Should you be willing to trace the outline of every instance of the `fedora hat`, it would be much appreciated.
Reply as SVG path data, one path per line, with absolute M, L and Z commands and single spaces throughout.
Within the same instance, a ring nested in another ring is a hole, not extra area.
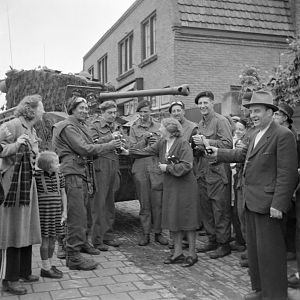
M 288 118 L 288 122 L 291 123 L 293 123 L 292 117 L 294 112 L 293 108 L 289 105 L 286 103 L 280 103 L 278 106 L 279 111 L 283 112 Z
M 267 91 L 262 90 L 258 90 L 253 92 L 250 102 L 243 105 L 244 107 L 249 108 L 253 105 L 263 105 L 267 107 L 272 109 L 273 111 L 277 111 L 278 109 L 278 107 L 273 104 L 273 97 L 271 93 Z

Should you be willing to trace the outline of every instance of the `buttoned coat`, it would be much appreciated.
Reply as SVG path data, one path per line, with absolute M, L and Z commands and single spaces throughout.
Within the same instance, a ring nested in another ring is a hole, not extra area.
M 247 151 L 240 149 L 228 150 L 230 149 L 218 149 L 218 155 L 217 160 L 224 162 L 245 162 L 242 181 L 243 183 L 245 203 L 249 210 L 261 214 L 269 214 L 271 207 L 286 213 L 289 207 L 292 196 L 298 180 L 297 164 L 298 165 L 295 139 L 292 133 L 289 129 L 279 125 L 272 121 L 268 129 L 253 149 L 254 143 L 257 132 L 252 135 Z

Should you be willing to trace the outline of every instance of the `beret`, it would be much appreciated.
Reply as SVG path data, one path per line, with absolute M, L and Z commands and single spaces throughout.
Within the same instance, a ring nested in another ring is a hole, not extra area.
M 210 91 L 202 91 L 204 92 L 200 92 L 195 98 L 195 104 L 198 104 L 199 99 L 203 97 L 207 97 L 212 100 L 214 100 L 214 94 Z
M 147 107 L 151 108 L 151 104 L 149 100 L 142 100 L 142 101 L 138 103 L 137 107 L 136 112 L 139 112 L 141 108 L 146 107 Z

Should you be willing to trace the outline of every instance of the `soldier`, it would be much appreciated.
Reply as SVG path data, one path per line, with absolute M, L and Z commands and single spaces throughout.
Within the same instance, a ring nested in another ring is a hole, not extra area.
M 95 162 L 95 168 L 98 191 L 96 193 L 91 205 L 93 222 L 92 229 L 92 242 L 95 247 L 96 248 L 102 251 L 106 251 L 110 248 L 108 246 L 118 247 L 120 243 L 114 236 L 112 227 L 115 219 L 115 195 L 120 186 L 119 167 L 119 157 L 116 150 L 112 149 L 100 157 Z M 100 105 L 101 115 L 98 119 L 94 121 L 91 127 L 92 138 L 95 143 L 100 144 L 106 143 L 115 140 L 121 139 L 122 135 L 119 126 L 115 123 L 117 112 L 117 104 L 113 101 L 105 101 Z
M 93 260 L 82 257 L 80 251 L 95 255 L 100 253 L 97 249 L 93 248 L 87 241 L 87 207 L 89 199 L 94 192 L 95 188 L 93 173 L 94 175 L 92 161 L 94 156 L 102 155 L 120 146 L 121 142 L 114 140 L 106 144 L 98 145 L 94 145 L 90 132 L 85 123 L 88 113 L 88 108 L 87 101 L 81 97 L 74 96 L 67 102 L 67 111 L 70 116 L 65 120 L 54 125 L 53 132 L 53 148 L 59 156 L 61 163 L 61 170 L 65 176 L 68 205 L 67 220 L 67 235 L 66 240 L 67 260 L 66 264 L 70 269 L 85 270 L 90 270 L 97 267 L 97 263 Z
M 153 229 L 155 236 L 155 241 L 162 245 L 168 245 L 168 240 L 161 235 L 162 201 L 162 173 L 158 167 L 158 158 L 154 156 L 135 160 L 132 169 L 134 179 L 140 205 L 140 212 L 139 214 L 143 232 L 138 244 L 141 246 L 146 246 L 150 241 L 150 236 L 151 228 Z M 132 126 L 130 130 L 130 145 L 135 148 L 143 148 L 156 142 L 160 135 L 159 133 L 160 123 L 154 121 L 151 117 L 151 105 L 149 101 L 145 100 L 139 103 L 136 111 L 139 113 L 140 117 Z
M 195 103 L 199 106 L 202 119 L 198 126 L 198 130 L 199 134 L 193 136 L 193 140 L 199 149 L 199 158 L 195 169 L 200 196 L 201 218 L 208 235 L 208 243 L 197 249 L 199 253 L 214 250 L 209 257 L 213 259 L 225 256 L 231 253 L 229 242 L 231 237 L 231 197 L 226 193 L 230 179 L 227 173 L 225 164 L 221 163 L 216 164 L 204 155 L 206 145 L 203 142 L 202 135 L 208 140 L 209 145 L 216 146 L 220 148 L 232 148 L 232 138 L 231 127 L 227 119 L 214 111 L 214 94 L 210 91 L 205 91 L 198 94 L 195 99 Z

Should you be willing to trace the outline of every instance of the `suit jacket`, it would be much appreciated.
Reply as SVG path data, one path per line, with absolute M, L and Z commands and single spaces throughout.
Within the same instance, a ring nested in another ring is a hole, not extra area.
M 295 139 L 292 132 L 289 129 L 279 125 L 272 121 L 271 125 L 253 149 L 254 142 L 258 131 L 251 136 L 248 149 L 218 149 L 218 153 L 217 160 L 224 162 L 245 162 L 242 181 L 244 190 L 244 194 L 245 204 L 250 211 L 263 214 L 269 214 L 271 207 L 286 213 L 291 203 L 292 196 L 298 180 L 297 163 L 297 149 Z

